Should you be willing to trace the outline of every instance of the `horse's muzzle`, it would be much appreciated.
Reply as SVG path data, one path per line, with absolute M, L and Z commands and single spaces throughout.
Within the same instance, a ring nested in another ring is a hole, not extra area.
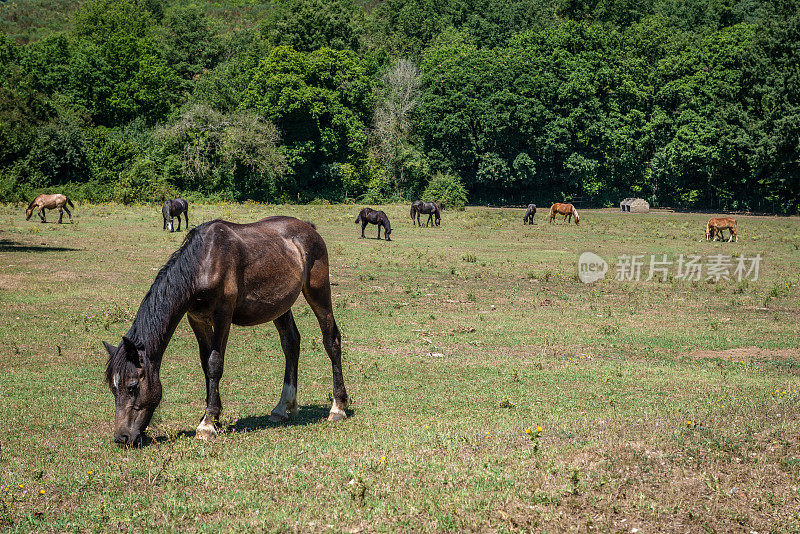
M 127 434 L 119 434 L 114 437 L 114 441 L 118 447 L 123 448 L 137 448 L 142 446 L 142 435 L 141 433 L 132 438 Z

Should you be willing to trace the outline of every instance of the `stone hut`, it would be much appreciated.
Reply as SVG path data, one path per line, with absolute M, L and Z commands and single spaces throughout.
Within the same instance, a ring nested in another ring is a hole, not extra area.
M 623 200 L 620 204 L 620 212 L 639 213 L 648 213 L 650 208 L 648 202 L 643 199 L 630 197 Z

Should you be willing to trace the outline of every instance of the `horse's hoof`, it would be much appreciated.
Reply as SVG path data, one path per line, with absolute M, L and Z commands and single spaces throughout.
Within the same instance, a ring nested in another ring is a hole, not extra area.
M 218 434 L 218 432 L 214 425 L 209 423 L 204 420 L 198 427 L 196 433 L 196 438 L 204 440 L 212 440 L 216 438 Z
M 269 421 L 273 423 L 278 423 L 286 420 L 289 418 L 285 415 L 282 415 L 278 413 L 272 412 L 269 417 Z
M 331 411 L 327 420 L 330 422 L 334 422 L 343 420 L 347 418 L 347 416 L 345 412 L 341 411 Z

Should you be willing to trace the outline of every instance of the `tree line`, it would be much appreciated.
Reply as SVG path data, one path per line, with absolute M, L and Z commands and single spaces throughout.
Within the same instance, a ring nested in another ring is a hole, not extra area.
M 23 39 L 4 25 L 0 40 L 0 201 L 21 201 L 40 191 L 57 188 L 80 200 L 155 201 L 181 193 L 194 199 L 293 202 L 359 200 L 375 202 L 434 196 L 456 206 L 464 202 L 517 203 L 574 199 L 596 206 L 612 205 L 627 196 L 641 196 L 660 207 L 797 212 L 800 193 L 800 9 L 790 0 L 386 0 L 366 3 L 353 0 L 283 0 L 273 3 L 235 2 L 222 12 L 209 5 L 151 0 L 89 0 L 72 12 L 63 28 L 37 28 L 35 38 Z

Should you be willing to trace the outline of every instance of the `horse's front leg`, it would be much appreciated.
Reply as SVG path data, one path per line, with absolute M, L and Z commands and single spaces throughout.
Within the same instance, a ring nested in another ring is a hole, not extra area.
M 44 208 L 40 208 L 38 214 L 40 218 L 42 223 L 46 223 L 46 219 L 45 210 Z
M 223 374 L 224 362 L 224 355 L 231 323 L 230 314 L 218 314 L 212 321 L 189 319 L 190 324 L 195 332 L 200 350 L 201 362 L 205 374 L 207 390 L 206 411 L 197 429 L 197 437 L 201 439 L 209 439 L 214 437 L 218 434 L 219 419 L 222 409 L 221 400 L 219 392 L 219 383 Z
M 296 397 L 297 391 L 297 379 L 300 344 L 300 335 L 295 323 L 291 309 L 274 321 L 279 334 L 283 351 L 285 355 L 285 369 L 284 380 L 280 399 L 278 405 L 271 411 L 270 420 L 276 422 L 287 419 L 291 415 L 296 415 L 298 409 Z

